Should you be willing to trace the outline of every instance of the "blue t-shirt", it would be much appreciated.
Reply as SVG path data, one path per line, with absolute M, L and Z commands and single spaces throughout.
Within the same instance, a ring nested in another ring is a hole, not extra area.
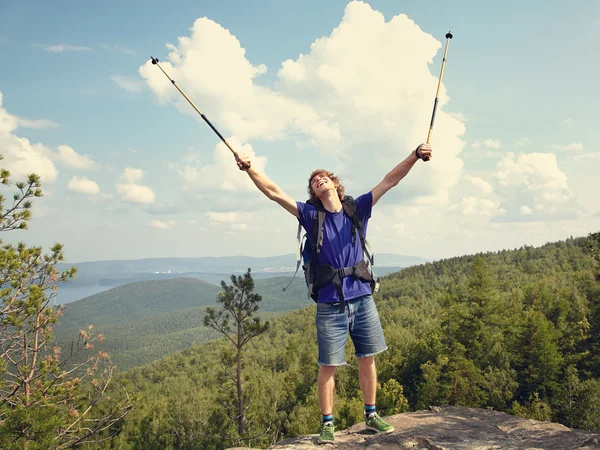
M 327 211 L 323 225 L 323 244 L 317 258 L 317 264 L 328 264 L 335 268 L 340 268 L 354 266 L 363 259 L 363 252 L 358 235 L 353 245 L 351 233 L 352 229 L 352 221 L 342 210 L 336 214 Z M 341 282 L 345 301 L 366 295 L 371 294 L 370 284 L 351 277 L 343 277 Z M 315 222 L 317 211 L 315 207 L 307 203 L 297 202 L 299 221 L 307 233 L 307 241 L 306 245 L 311 246 L 313 233 L 312 229 Z M 357 211 L 359 216 L 363 222 L 363 233 L 366 235 L 368 221 L 371 216 L 372 206 L 372 193 L 369 192 L 355 199 Z M 332 282 L 318 289 L 318 302 L 329 303 L 339 302 L 338 294 Z

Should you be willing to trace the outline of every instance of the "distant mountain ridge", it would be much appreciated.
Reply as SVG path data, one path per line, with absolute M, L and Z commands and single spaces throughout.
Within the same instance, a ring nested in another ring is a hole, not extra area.
M 84 262 L 58 265 L 59 271 L 75 266 L 78 270 L 76 278 L 65 286 L 90 286 L 95 285 L 116 286 L 131 282 L 186 277 L 195 277 L 213 284 L 219 284 L 220 280 L 228 278 L 231 273 L 242 273 L 251 267 L 254 279 L 269 278 L 276 276 L 290 276 L 295 269 L 296 263 L 295 254 L 266 257 L 234 256 L 218 257 L 178 258 L 153 258 L 133 260 L 113 260 Z M 428 260 L 418 257 L 385 253 L 377 253 L 375 257 L 375 264 L 377 273 L 384 274 L 397 271 L 403 268 L 428 262 Z
M 75 266 L 83 268 L 90 273 L 107 273 L 153 271 L 163 269 L 168 266 L 172 270 L 184 271 L 207 270 L 229 269 L 237 267 L 239 271 L 244 271 L 249 267 L 256 267 L 256 271 L 271 267 L 290 267 L 295 266 L 295 253 L 267 257 L 237 256 L 209 257 L 185 258 L 174 257 L 137 259 L 133 260 L 111 260 L 89 261 L 74 263 L 66 263 L 61 265 L 67 267 Z M 387 253 L 377 253 L 377 263 L 381 265 L 404 266 L 419 264 L 430 261 L 420 257 Z

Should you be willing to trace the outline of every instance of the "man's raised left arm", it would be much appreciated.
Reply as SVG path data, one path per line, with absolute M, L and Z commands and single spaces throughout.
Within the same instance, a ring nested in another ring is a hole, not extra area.
M 432 156 L 432 149 L 430 144 L 426 143 L 422 144 L 406 158 L 390 171 L 378 185 L 371 190 L 373 198 L 372 205 L 373 207 L 383 195 L 393 187 L 397 185 L 408 173 L 419 159 L 423 159 L 423 161 L 429 161 Z

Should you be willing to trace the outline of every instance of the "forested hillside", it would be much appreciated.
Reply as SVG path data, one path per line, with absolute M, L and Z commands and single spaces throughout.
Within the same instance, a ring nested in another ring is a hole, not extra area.
M 81 329 L 87 329 L 90 323 L 94 325 L 94 332 L 103 334 L 103 340 L 97 343 L 97 349 L 109 353 L 120 371 L 149 363 L 165 356 L 212 339 L 217 335 L 203 325 L 206 306 L 215 305 L 220 287 L 192 278 L 169 279 L 126 284 L 67 305 L 56 331 L 56 337 L 65 354 L 69 351 L 71 343 Z M 256 281 L 256 292 L 262 296 L 260 313 L 265 319 L 283 311 L 298 309 L 311 303 L 307 298 L 304 279 L 301 274 L 284 293 L 282 289 L 290 279 L 279 277 Z
M 379 376 L 378 407 L 385 415 L 438 404 L 460 405 L 495 409 L 526 417 L 560 422 L 570 427 L 592 430 L 600 430 L 600 278 L 598 274 L 600 238 L 600 234 L 540 246 L 447 259 L 410 268 L 385 278 L 376 297 L 389 349 L 377 357 Z M 110 393 L 114 401 L 127 392 L 136 396 L 136 408 L 112 431 L 118 435 L 111 443 L 98 444 L 98 448 L 141 449 L 187 448 L 192 449 L 224 449 L 236 441 L 231 392 L 223 367 L 227 359 L 227 343 L 221 340 L 191 348 L 181 353 L 123 374 Z M 246 418 L 247 443 L 259 448 L 288 436 L 317 432 L 320 419 L 316 388 L 316 337 L 313 305 L 273 320 L 269 331 L 252 342 L 251 349 L 246 353 L 244 366 Z M 349 366 L 338 369 L 334 415 L 339 428 L 347 427 L 362 419 L 362 400 L 359 393 L 356 363 L 350 342 L 346 349 Z

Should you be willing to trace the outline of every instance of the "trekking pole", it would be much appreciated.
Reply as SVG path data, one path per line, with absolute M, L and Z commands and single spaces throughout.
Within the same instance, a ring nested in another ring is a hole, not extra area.
M 446 43 L 440 74 L 434 104 L 432 116 L 426 143 L 430 143 L 430 141 L 434 124 L 435 118 L 438 102 L 439 93 L 442 81 L 448 49 L 450 39 L 454 37 L 449 31 L 445 36 L 447 40 Z M 430 157 L 426 157 L 426 158 L 422 158 L 427 161 Z
M 189 103 L 209 126 L 217 135 L 221 140 L 229 149 L 233 154 L 237 162 L 239 162 L 239 158 L 238 154 L 221 134 L 213 125 L 209 120 L 183 91 L 177 84 L 165 71 L 160 65 L 158 58 L 151 57 L 152 64 L 157 66 L 171 82 Z M 250 163 L 244 163 L 242 170 L 246 170 L 250 168 Z

